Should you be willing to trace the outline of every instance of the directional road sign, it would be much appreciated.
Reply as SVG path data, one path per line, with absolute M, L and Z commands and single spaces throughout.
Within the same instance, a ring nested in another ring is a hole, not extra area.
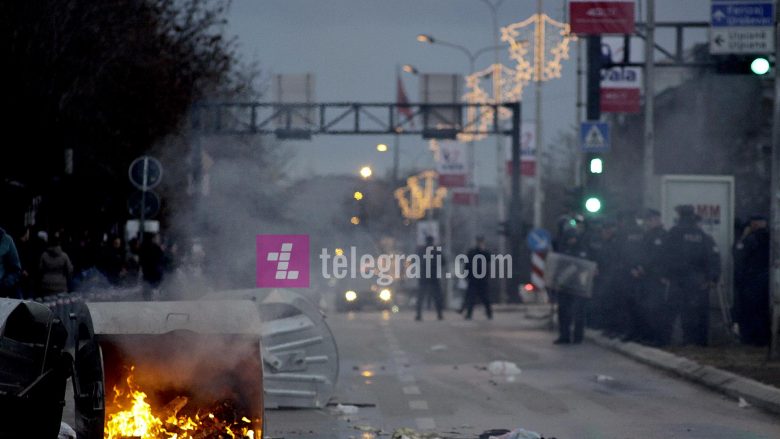
M 586 122 L 582 122 L 580 129 L 580 140 L 581 150 L 584 152 L 603 152 L 610 149 L 610 135 L 608 122 L 588 121 Z
M 536 252 L 547 250 L 550 248 L 551 242 L 551 237 L 550 233 L 546 230 L 541 228 L 537 228 L 532 230 L 527 237 L 527 243 L 530 250 Z
M 774 40 L 774 6 L 772 1 L 764 0 L 749 1 L 731 0 L 713 0 L 711 4 L 710 54 L 755 54 L 772 53 L 775 47 Z

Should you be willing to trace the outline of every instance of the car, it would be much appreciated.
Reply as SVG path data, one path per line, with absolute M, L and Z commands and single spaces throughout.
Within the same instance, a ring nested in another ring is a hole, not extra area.
M 340 285 L 336 293 L 336 310 L 341 312 L 348 311 L 355 311 L 367 309 L 382 310 L 390 310 L 397 308 L 395 300 L 395 293 L 391 285 L 383 286 L 367 281 L 365 282 L 346 282 Z

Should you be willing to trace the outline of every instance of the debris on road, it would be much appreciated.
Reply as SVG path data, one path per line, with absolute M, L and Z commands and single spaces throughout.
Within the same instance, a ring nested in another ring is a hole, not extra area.
M 535 432 L 530 431 L 520 428 L 516 429 L 501 435 L 502 436 L 489 436 L 489 439 L 543 439 L 541 435 Z
M 615 379 L 612 377 L 608 375 L 603 375 L 599 374 L 597 375 L 596 376 L 596 381 L 601 383 L 614 381 Z
M 400 428 L 395 430 L 392 434 L 391 439 L 442 439 L 440 435 L 436 433 L 422 433 L 410 428 Z
M 516 376 L 522 372 L 515 363 L 506 361 L 494 361 L 488 364 L 488 370 L 492 375 L 497 376 L 505 376 L 508 382 L 512 382 L 515 381 Z
M 743 409 L 746 408 L 751 407 L 751 404 L 744 399 L 743 397 L 739 397 L 738 402 L 738 407 Z
M 365 433 L 371 433 L 378 434 L 382 432 L 383 431 L 379 428 L 368 425 L 358 425 L 353 427 L 355 429 Z
M 430 351 L 434 352 L 443 351 L 447 350 L 448 349 L 447 345 L 443 344 L 437 344 L 430 347 Z
M 351 405 L 345 405 L 339 404 L 336 406 L 336 410 L 339 414 L 346 415 L 352 415 L 358 413 L 359 409 L 357 406 Z

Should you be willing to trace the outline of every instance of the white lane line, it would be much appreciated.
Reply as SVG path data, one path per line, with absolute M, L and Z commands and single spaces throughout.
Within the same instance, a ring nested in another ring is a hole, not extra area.
M 427 401 L 423 400 L 412 400 L 408 402 L 410 409 L 415 410 L 428 410 L 429 408 Z
M 415 421 L 418 429 L 425 430 L 433 430 L 437 428 L 436 424 L 433 418 L 422 417 L 420 418 L 416 418 Z
M 420 389 L 417 385 L 413 385 L 411 386 L 404 386 L 402 389 L 403 393 L 407 395 L 420 395 L 421 393 Z

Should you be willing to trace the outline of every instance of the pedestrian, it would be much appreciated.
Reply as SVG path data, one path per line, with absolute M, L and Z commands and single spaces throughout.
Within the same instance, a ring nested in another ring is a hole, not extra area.
M 584 331 L 587 299 L 583 297 L 577 292 L 562 288 L 554 292 L 557 298 L 558 309 L 559 336 L 554 342 L 554 344 L 567 344 L 571 343 L 578 344 L 582 342 Z M 565 230 L 562 238 L 559 242 L 557 251 L 566 255 L 584 259 L 588 259 L 588 252 L 582 241 L 580 234 L 577 229 L 570 228 Z
M 99 267 L 108 282 L 112 286 L 121 286 L 127 273 L 127 259 L 125 250 L 120 236 L 113 236 L 110 240 L 109 244 L 102 249 Z
M 22 298 L 20 293 L 19 282 L 22 268 L 19 256 L 13 239 L 4 229 L 0 228 L 0 297 L 11 298 Z
M 58 234 L 53 234 L 50 238 L 46 249 L 41 256 L 38 267 L 39 285 L 39 291 L 42 296 L 68 292 L 68 286 L 73 274 L 74 268 L 68 255 L 62 249 L 60 245 L 60 239 Z
M 484 305 L 487 319 L 491 321 L 493 317 L 489 291 L 489 269 L 488 262 L 491 256 L 485 245 L 485 240 L 483 236 L 477 236 L 475 242 L 475 247 L 468 251 L 465 269 L 468 284 L 465 299 L 465 319 L 468 320 L 472 319 L 473 310 L 478 300 Z
M 160 244 L 160 234 L 151 234 L 144 239 L 140 251 L 140 263 L 143 279 L 142 295 L 144 300 L 148 301 L 152 301 L 153 290 L 158 289 L 162 283 L 165 267 L 165 257 L 164 252 Z
M 416 321 L 421 321 L 423 308 L 427 297 L 432 297 L 435 305 L 438 320 L 443 320 L 443 296 L 439 279 L 444 262 L 440 246 L 434 246 L 434 239 L 430 236 L 426 236 L 425 241 L 425 246 L 421 248 L 419 253 L 421 268 L 421 276 L 419 281 L 416 305 Z
M 742 247 L 736 255 L 740 258 L 738 264 L 741 268 L 741 288 L 737 289 L 735 296 L 735 315 L 741 341 L 746 344 L 762 346 L 769 343 L 771 315 L 769 305 L 770 301 L 769 290 L 769 266 L 770 240 L 766 217 L 757 215 L 750 218 L 749 231 L 742 241 Z
M 664 246 L 664 253 L 667 259 L 666 270 L 666 279 L 669 283 L 669 297 L 667 318 L 664 322 L 663 338 L 665 342 L 670 340 L 674 323 L 680 315 L 683 334 L 683 343 L 704 346 L 708 344 L 710 290 L 714 287 L 720 276 L 720 257 L 717 246 L 712 237 L 703 231 L 699 225 L 700 219 L 691 205 L 676 206 L 678 217 L 677 224 L 669 230 Z
M 668 343 L 664 337 L 662 320 L 667 313 L 668 294 L 669 284 L 663 282 L 665 270 L 664 242 L 666 238 L 666 232 L 663 226 L 660 212 L 653 209 L 647 209 L 644 213 L 642 218 L 644 232 L 643 232 L 639 258 L 631 270 L 631 275 L 640 283 L 639 292 L 640 300 L 638 310 L 638 329 L 639 341 L 655 346 L 659 346 Z

